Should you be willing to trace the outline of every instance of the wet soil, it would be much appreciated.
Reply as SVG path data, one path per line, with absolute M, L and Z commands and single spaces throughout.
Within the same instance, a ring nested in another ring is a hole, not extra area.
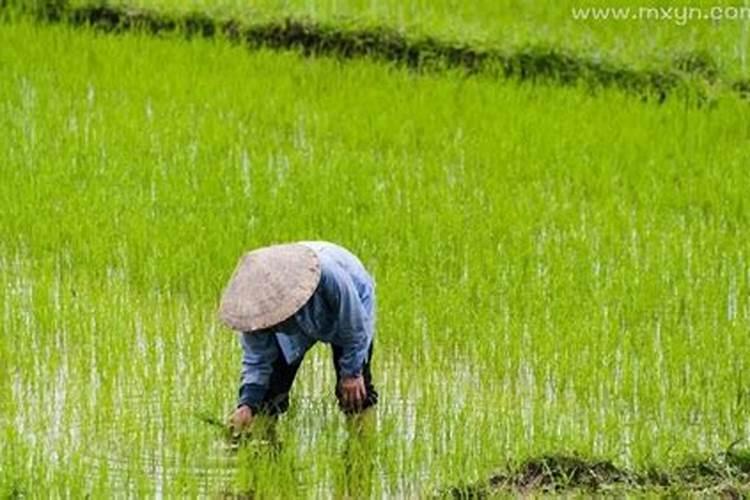
M 467 485 L 451 487 L 444 491 L 442 496 L 464 499 L 475 498 L 484 498 L 503 491 L 519 493 L 580 491 L 591 492 L 641 490 L 658 490 L 675 493 L 696 492 L 713 496 L 732 499 L 748 498 L 750 494 L 750 450 L 730 450 L 719 454 L 688 460 L 683 464 L 669 470 L 652 467 L 640 472 L 618 467 L 609 460 L 588 460 L 575 455 L 547 455 L 529 459 L 514 467 L 506 467 L 505 471 L 494 474 L 485 481 Z

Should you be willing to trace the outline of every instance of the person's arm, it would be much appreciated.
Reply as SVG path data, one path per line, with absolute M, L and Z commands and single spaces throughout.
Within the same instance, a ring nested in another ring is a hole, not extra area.
M 337 317 L 338 328 L 337 337 L 343 352 L 340 362 L 340 375 L 342 379 L 354 378 L 360 376 L 369 346 L 370 333 L 368 329 L 370 324 L 368 316 L 351 279 L 347 273 L 334 269 L 323 269 L 321 276 L 321 290 L 325 299 Z
M 238 403 L 237 407 L 248 406 L 255 414 L 267 391 L 273 363 L 279 354 L 273 332 L 254 332 L 252 333 L 241 333 L 240 342 L 243 350 L 242 367 Z

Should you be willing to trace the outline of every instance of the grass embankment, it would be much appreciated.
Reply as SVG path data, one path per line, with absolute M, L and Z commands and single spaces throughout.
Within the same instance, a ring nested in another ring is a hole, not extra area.
M 106 32 L 143 31 L 153 34 L 175 33 L 187 36 L 222 37 L 254 47 L 298 50 L 307 55 L 328 55 L 346 59 L 368 57 L 421 70 L 462 69 L 471 74 L 479 72 L 499 77 L 567 85 L 581 85 L 593 92 L 611 86 L 661 103 L 672 93 L 702 103 L 715 100 L 716 94 L 730 89 L 745 97 L 750 90 L 750 81 L 742 79 L 733 80 L 721 72 L 719 65 L 707 51 L 675 51 L 669 64 L 658 67 L 633 67 L 616 60 L 572 51 L 561 46 L 529 45 L 512 49 L 482 46 L 465 39 L 450 41 L 431 35 L 405 34 L 386 26 L 359 26 L 345 23 L 333 24 L 293 18 L 257 19 L 214 17 L 201 12 L 174 13 L 97 4 L 70 5 L 66 2 L 42 2 L 20 10 L 32 12 L 41 20 L 91 26 Z
M 166 13 L 208 12 L 213 16 L 230 17 L 248 22 L 266 22 L 285 18 L 308 19 L 322 25 L 372 27 L 388 26 L 407 34 L 427 35 L 450 41 L 467 42 L 473 46 L 499 49 L 511 53 L 528 46 L 553 47 L 596 60 L 614 61 L 638 69 L 662 69 L 671 67 L 675 57 L 682 53 L 706 53 L 730 79 L 748 78 L 747 55 L 750 17 L 738 11 L 742 2 L 699 0 L 686 5 L 669 1 L 651 2 L 640 6 L 600 1 L 563 0 L 554 2 L 520 2 L 516 0 L 476 0 L 468 2 L 449 0 L 382 0 L 375 2 L 367 0 L 321 0 L 314 2 L 303 0 L 256 0 L 251 3 L 241 0 L 109 0 L 108 4 L 154 9 Z M 630 8 L 628 20 L 579 20 L 573 13 L 589 7 L 609 8 L 618 7 Z M 709 8 L 735 8 L 721 11 L 723 19 L 706 19 L 688 18 L 687 8 L 700 8 L 703 15 L 711 14 Z M 657 8 L 660 15 L 637 13 L 639 7 Z M 71 0 L 71 4 L 78 6 L 91 2 L 87 0 Z M 631 19 L 633 15 L 643 18 Z
M 498 464 L 572 450 L 585 457 L 606 457 L 625 470 L 669 469 L 695 454 L 711 454 L 748 435 L 750 276 L 747 246 L 750 112 L 734 95 L 720 94 L 714 108 L 691 108 L 673 99 L 653 107 L 606 88 L 593 100 L 583 89 L 521 86 L 455 72 L 422 75 L 364 61 L 340 62 L 261 50 L 250 53 L 222 39 L 159 39 L 137 34 L 109 37 L 84 29 L 19 22 L 0 25 L 0 277 L 0 467 L 2 492 L 110 497 L 128 490 L 138 496 L 254 491 L 261 497 L 353 491 L 377 495 L 421 495 L 490 477 Z M 192 417 L 197 410 L 221 417 L 234 403 L 240 350 L 213 317 L 216 300 L 241 251 L 260 244 L 305 238 L 326 238 L 352 247 L 377 276 L 380 311 L 374 372 L 384 397 L 377 413 L 377 437 L 364 448 L 349 439 L 333 402 L 331 363 L 321 348 L 303 366 L 293 396 L 295 408 L 279 425 L 283 449 L 274 461 L 246 452 L 228 459 L 214 430 Z
M 698 494 L 734 499 L 745 498 L 750 482 L 750 454 L 746 451 L 736 451 L 731 448 L 725 452 L 705 457 L 694 457 L 675 467 L 654 467 L 640 472 L 616 466 L 609 460 L 591 460 L 572 455 L 545 455 L 528 459 L 503 471 L 492 475 L 488 480 L 446 489 L 442 492 L 443 496 L 465 499 L 470 498 L 484 498 L 495 495 L 525 494 L 541 492 L 563 494 L 576 493 L 582 496 L 602 492 L 618 495 L 661 496 L 665 497 Z

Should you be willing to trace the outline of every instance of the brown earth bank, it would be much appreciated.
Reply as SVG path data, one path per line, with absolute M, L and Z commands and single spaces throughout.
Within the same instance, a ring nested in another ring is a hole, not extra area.
M 502 472 L 492 475 L 488 480 L 470 484 L 453 486 L 446 489 L 438 496 L 459 499 L 470 499 L 483 498 L 502 493 L 531 494 L 537 492 L 553 493 L 576 492 L 586 493 L 656 491 L 669 495 L 702 494 L 723 498 L 734 499 L 748 498 L 750 494 L 750 450 L 736 450 L 731 447 L 728 451 L 710 456 L 693 458 L 669 470 L 651 467 L 644 471 L 636 471 L 618 467 L 608 460 L 587 460 L 577 455 L 551 454 L 529 459 L 516 466 L 509 466 Z
M 698 105 L 714 102 L 714 96 L 722 89 L 730 89 L 745 98 L 750 97 L 750 80 L 729 82 L 722 79 L 716 63 L 707 53 L 683 53 L 674 55 L 672 67 L 659 70 L 638 70 L 615 63 L 578 55 L 559 48 L 543 46 L 528 46 L 511 52 L 426 37 L 413 38 L 389 27 L 357 28 L 333 26 L 302 19 L 288 18 L 265 23 L 247 24 L 235 19 L 215 19 L 203 13 L 169 14 L 148 10 L 98 4 L 71 6 L 64 0 L 36 0 L 29 3 L 21 0 L 0 0 L 0 6 L 4 11 L 33 15 L 38 21 L 90 27 L 97 30 L 114 33 L 137 31 L 153 34 L 178 33 L 188 37 L 222 37 L 250 48 L 263 47 L 282 50 L 296 50 L 306 56 L 330 56 L 345 59 L 368 57 L 420 71 L 463 70 L 469 75 L 480 73 L 501 78 L 568 86 L 579 85 L 594 93 L 601 88 L 615 88 L 649 101 L 662 102 L 670 96 L 678 95 Z

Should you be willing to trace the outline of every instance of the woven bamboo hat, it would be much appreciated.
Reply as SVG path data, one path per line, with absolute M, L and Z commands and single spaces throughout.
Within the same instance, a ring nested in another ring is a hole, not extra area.
M 321 273 L 319 260 L 314 250 L 302 244 L 295 243 L 270 246 L 251 251 L 242 257 L 223 295 L 219 311 L 220 318 L 230 328 L 242 332 L 264 329 L 282 322 L 294 314 L 310 299 L 318 285 Z

